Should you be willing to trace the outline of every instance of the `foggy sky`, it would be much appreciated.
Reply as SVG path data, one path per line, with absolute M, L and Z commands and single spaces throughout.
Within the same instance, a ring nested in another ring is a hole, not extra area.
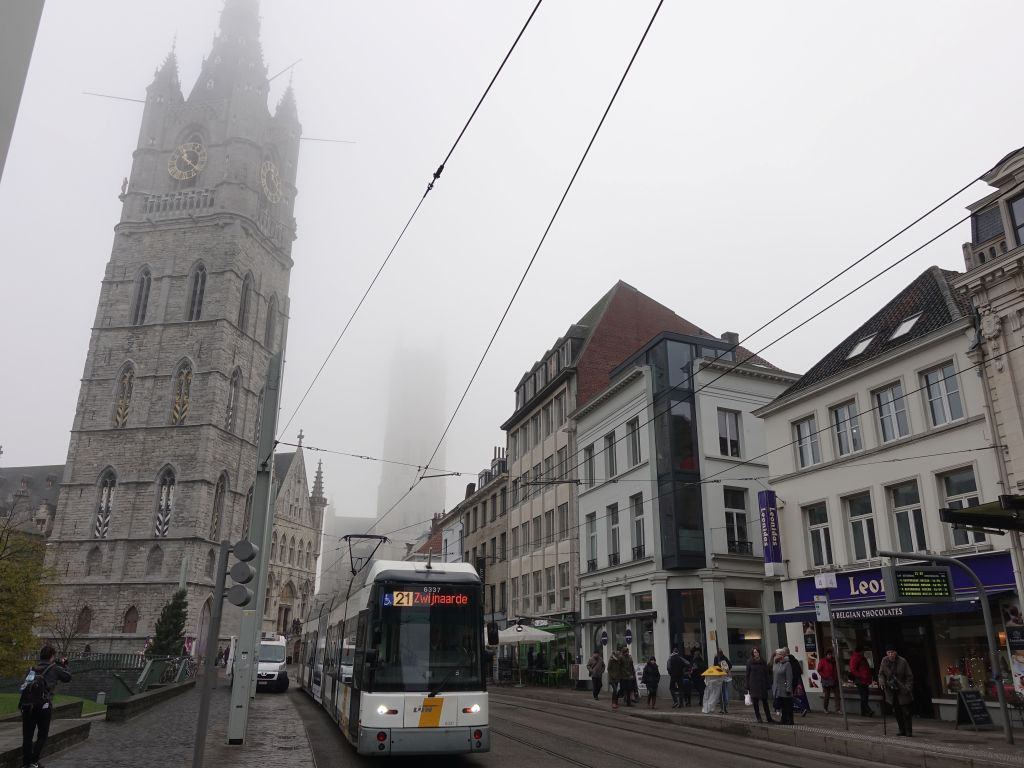
M 713 333 L 751 330 L 1024 142 L 1017 46 L 994 42 L 991 30 L 1020 28 L 1024 7 L 1014 2 L 695 3 L 667 1 L 583 171 L 449 436 L 444 464 L 469 474 L 445 480 L 449 508 L 505 439 L 498 426 L 513 412 L 515 385 L 524 371 L 619 278 Z M 447 421 L 656 3 L 547 0 L 284 440 L 304 429 L 308 446 L 382 456 L 391 358 L 400 345 L 429 342 L 444 373 Z M 533 1 L 365 3 L 262 0 L 262 45 L 271 74 L 300 58 L 293 81 L 305 136 L 353 140 L 356 144 L 303 143 L 300 153 L 290 320 L 282 424 L 288 417 L 531 9 Z M 217 28 L 221 2 L 186 0 L 176 3 L 50 0 L 46 5 L 0 193 L 4 275 L 3 394 L 0 429 L 3 465 L 63 463 L 90 329 L 119 211 L 119 184 L 129 171 L 143 105 L 82 95 L 84 90 L 139 98 L 175 39 L 182 84 L 189 91 Z M 801 373 L 931 263 L 962 270 L 964 226 L 762 356 L 785 369 Z M 960 217 L 965 204 L 986 194 L 981 184 L 747 345 L 755 350 Z M 374 514 L 380 465 L 334 455 L 308 455 L 324 459 L 326 492 L 342 515 Z M 437 442 L 436 424 L 412 423 L 417 445 Z M 287 74 L 272 82 L 272 107 L 289 79 Z M 401 372 L 413 383 L 438 371 Z

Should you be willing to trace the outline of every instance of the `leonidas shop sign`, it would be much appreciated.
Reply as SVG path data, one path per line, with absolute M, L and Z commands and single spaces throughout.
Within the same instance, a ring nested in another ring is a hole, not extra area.
M 836 573 L 836 588 L 828 591 L 834 614 L 843 608 L 862 603 L 877 603 L 885 600 L 885 591 L 880 567 L 861 570 Z M 1012 588 L 1014 583 L 1011 559 L 1008 552 L 997 552 L 961 558 L 976 573 L 987 588 Z M 823 590 L 816 589 L 813 576 L 798 579 L 798 597 L 800 605 L 813 605 L 815 594 L 824 594 Z M 976 590 L 965 574 L 958 568 L 952 568 L 952 579 L 955 592 L 968 596 L 975 594 Z M 876 617 L 907 615 L 904 613 L 880 614 Z M 898 608 L 878 607 L 875 611 L 890 611 Z M 850 616 L 849 618 L 873 618 L 866 616 Z

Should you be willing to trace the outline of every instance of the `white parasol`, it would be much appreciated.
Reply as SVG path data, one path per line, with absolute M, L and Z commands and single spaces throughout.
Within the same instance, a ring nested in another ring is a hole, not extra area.
M 531 626 L 521 625 L 516 625 L 499 631 L 499 644 L 508 645 L 514 645 L 534 643 L 546 643 L 555 640 L 555 635 L 551 633 Z

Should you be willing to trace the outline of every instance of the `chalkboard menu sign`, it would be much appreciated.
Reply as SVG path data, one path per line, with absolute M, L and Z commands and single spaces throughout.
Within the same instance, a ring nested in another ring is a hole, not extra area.
M 957 727 L 961 724 L 970 724 L 976 729 L 980 727 L 990 727 L 994 725 L 991 715 L 983 699 L 980 691 L 976 689 L 968 689 L 958 692 Z
M 882 568 L 883 580 L 887 602 L 950 602 L 956 599 L 949 566 L 893 565 Z

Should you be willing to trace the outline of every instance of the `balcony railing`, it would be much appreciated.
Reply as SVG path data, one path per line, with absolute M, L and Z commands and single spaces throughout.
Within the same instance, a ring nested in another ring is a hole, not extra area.
M 641 545 L 635 546 L 632 549 L 633 560 L 639 560 L 645 558 L 645 545 Z
M 587 572 L 592 572 L 597 570 L 597 559 L 587 559 Z
M 609 554 L 609 566 L 616 566 L 620 564 L 620 553 L 615 552 Z
M 753 553 L 752 542 L 748 541 L 730 540 L 728 542 L 728 552 L 731 554 L 752 555 Z

